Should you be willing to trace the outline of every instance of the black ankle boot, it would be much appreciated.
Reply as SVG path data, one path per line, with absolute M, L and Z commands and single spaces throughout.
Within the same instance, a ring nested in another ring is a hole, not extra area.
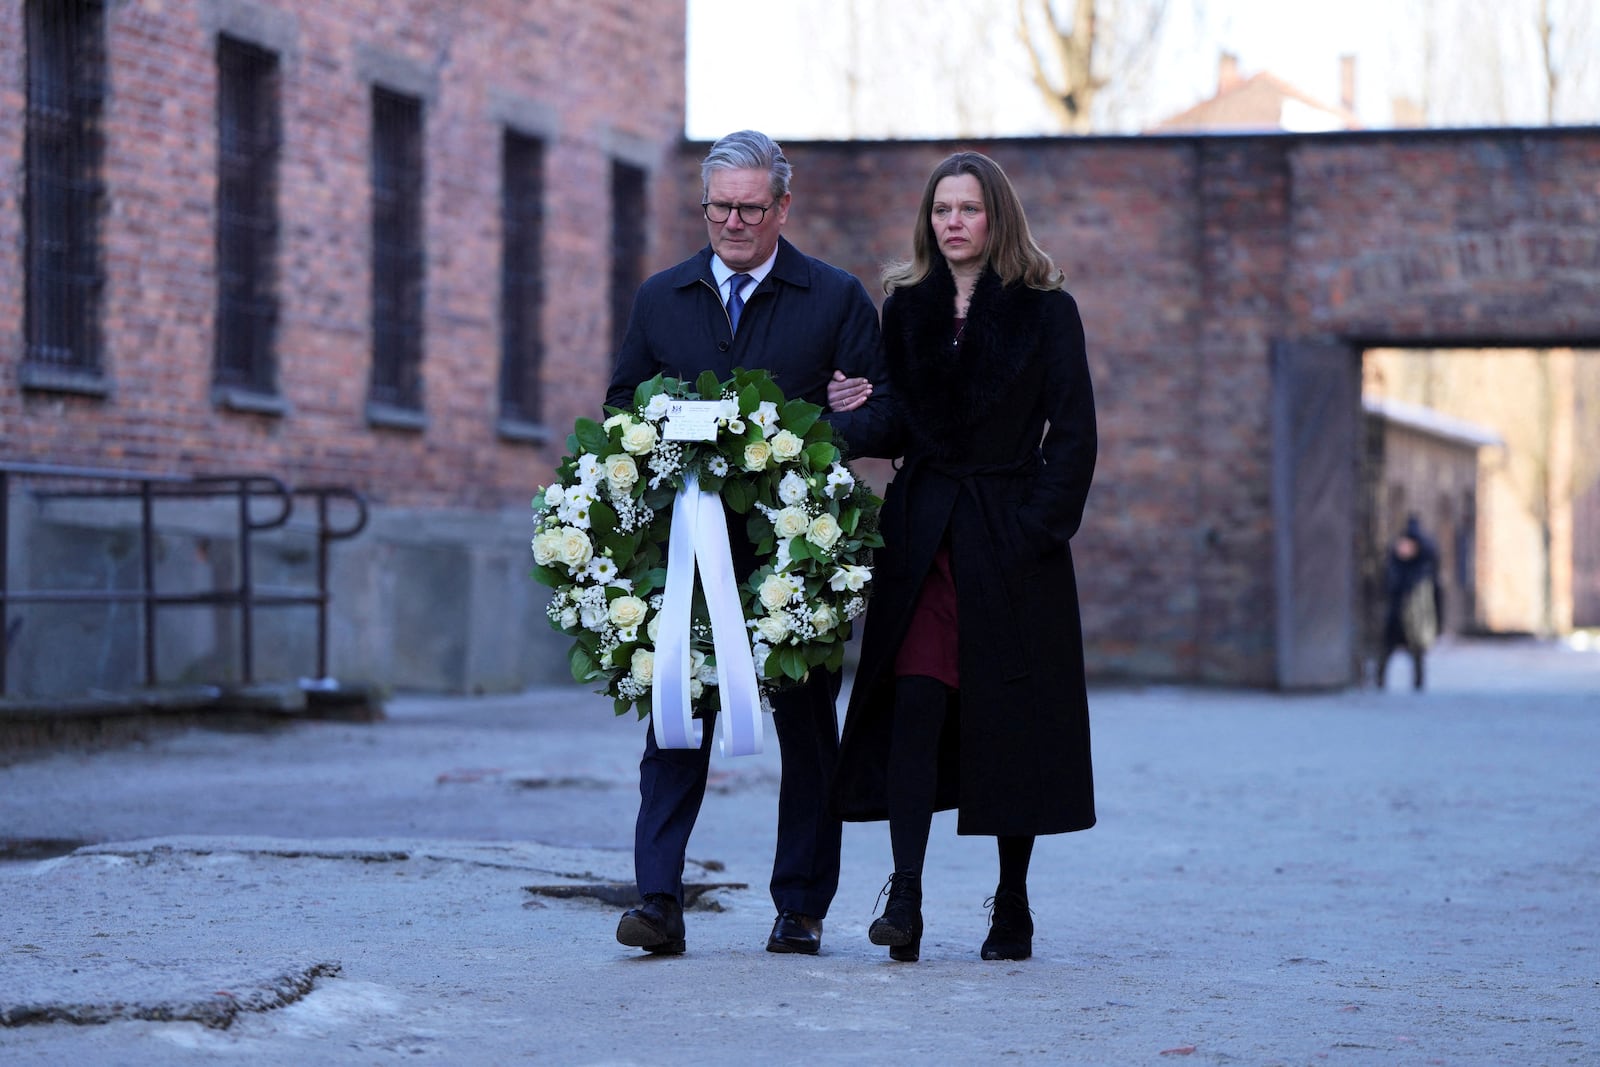
M 873 944 L 889 947 L 891 959 L 903 962 L 914 962 L 919 959 L 923 922 L 920 909 L 922 897 L 920 874 L 897 872 L 891 875 L 880 895 L 888 894 L 883 914 L 869 926 L 868 937 Z
M 981 950 L 981 958 L 987 960 L 1023 960 L 1031 957 L 1031 941 L 1034 929 L 1026 894 L 1017 891 L 997 889 L 996 894 L 986 901 L 984 906 L 990 909 L 990 930 Z

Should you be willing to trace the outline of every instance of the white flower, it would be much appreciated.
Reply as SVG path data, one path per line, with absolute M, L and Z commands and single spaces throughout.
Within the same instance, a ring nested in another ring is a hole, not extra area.
M 782 575 L 772 574 L 764 579 L 758 589 L 758 599 L 769 612 L 777 610 L 789 601 L 793 592 L 792 586 Z
M 852 592 L 860 592 L 871 579 L 871 572 L 869 568 L 855 565 L 845 565 L 835 570 L 829 582 L 831 588 L 836 591 L 848 590 Z
M 696 678 L 691 678 L 690 683 L 690 695 L 691 701 L 700 699 L 704 692 L 705 687 L 703 682 Z
M 634 424 L 634 420 L 627 413 L 617 413 L 606 418 L 602 423 L 602 427 L 607 430 L 620 426 L 625 428 Z
M 781 509 L 772 520 L 776 536 L 781 540 L 805 535 L 811 526 L 811 516 L 802 508 L 791 506 Z
M 790 539 L 779 539 L 774 552 L 773 563 L 774 570 L 778 572 L 786 571 L 793 563 L 789 549 Z
M 598 584 L 604 585 L 610 583 L 618 572 L 617 566 L 613 560 L 605 556 L 595 556 L 588 563 L 583 572 L 583 576 Z
M 787 430 L 780 430 L 772 439 L 773 454 L 781 462 L 791 462 L 799 456 L 804 447 L 802 439 L 791 431 Z
M 806 535 L 808 541 L 825 550 L 831 549 L 838 540 L 842 532 L 835 518 L 829 513 L 823 513 L 812 520 Z
M 561 561 L 571 568 L 581 568 L 593 557 L 593 546 L 587 533 L 582 529 L 572 526 L 566 526 L 559 529 L 558 555 Z
M 830 606 L 823 603 L 815 607 L 810 614 L 809 620 L 814 629 L 819 633 L 826 633 L 831 631 L 839 625 L 838 613 Z
M 752 657 L 758 675 L 764 675 L 767 661 L 771 650 L 769 645 L 760 640 L 752 641 Z
M 656 428 L 651 423 L 638 423 L 625 428 L 621 438 L 622 448 L 631 455 L 643 455 L 652 451 L 656 446 L 658 439 Z
M 742 419 L 737 418 L 733 418 L 728 421 L 727 428 L 731 434 L 737 436 L 742 435 L 746 432 L 746 427 Z
M 750 415 L 750 420 L 761 428 L 764 438 L 771 438 L 778 428 L 779 415 L 775 403 L 768 401 L 763 401 L 758 406 L 757 410 Z
M 835 496 L 837 490 L 841 489 L 847 494 L 856 484 L 854 478 L 848 469 L 836 463 L 831 468 L 827 478 L 826 494 L 831 498 Z
M 714 476 L 719 477 L 725 477 L 729 471 L 729 464 L 724 456 L 718 454 L 710 457 L 707 462 L 707 471 Z
M 732 423 L 738 420 L 739 414 L 739 408 L 737 400 L 732 398 L 723 398 L 720 402 L 718 413 L 718 420 L 731 428 Z
M 798 505 L 809 497 L 809 487 L 804 477 L 794 471 L 790 471 L 784 475 L 778 486 L 778 495 L 781 501 L 788 505 Z M 773 453 L 777 454 L 776 444 Z
M 560 558 L 561 538 L 559 530 L 555 529 L 548 529 L 537 534 L 532 541 L 532 549 L 537 564 L 546 567 Z
M 664 393 L 657 393 L 648 401 L 643 411 L 645 417 L 654 420 L 659 420 L 665 416 L 670 402 L 670 397 Z
M 560 624 L 565 629 L 569 629 L 578 625 L 579 619 L 579 614 L 576 608 L 569 606 L 561 611 L 560 616 Z
M 695 669 L 694 677 L 707 686 L 716 686 L 720 680 L 716 665 L 707 661 Z
M 647 625 L 646 630 L 647 636 L 652 644 L 659 644 L 659 633 L 661 622 L 661 615 L 658 610 L 657 613 L 651 617 Z
M 649 686 L 653 683 L 654 661 L 654 654 L 651 650 L 641 648 L 634 651 L 630 663 L 632 677 L 640 684 L 644 686 Z
M 608 614 L 611 622 L 620 628 L 635 628 L 643 621 L 648 610 L 644 601 L 631 595 L 626 595 L 616 598 L 609 603 Z
M 592 453 L 586 453 L 578 459 L 577 468 L 581 487 L 588 489 L 592 498 L 593 491 L 603 477 L 603 471 L 598 457 Z
M 557 483 L 546 488 L 544 492 L 544 505 L 547 510 L 553 510 L 560 505 L 565 491 L 563 486 Z
M 780 614 L 766 616 L 756 622 L 756 629 L 768 642 L 775 643 L 782 641 L 790 632 L 790 626 L 786 619 Z
M 595 603 L 587 601 L 581 604 L 580 617 L 583 625 L 586 629 L 602 634 L 610 622 L 605 602 Z
M 614 495 L 626 495 L 638 480 L 639 472 L 633 457 L 624 453 L 607 456 L 602 465 L 608 485 Z
M 758 441 L 746 445 L 743 452 L 743 465 L 746 470 L 757 472 L 765 469 L 771 456 L 771 446 L 765 441 Z

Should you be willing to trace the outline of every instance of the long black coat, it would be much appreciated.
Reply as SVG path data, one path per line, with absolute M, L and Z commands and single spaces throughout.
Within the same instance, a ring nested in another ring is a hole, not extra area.
M 975 287 L 959 347 L 952 344 L 954 281 L 940 259 L 926 282 L 891 294 L 883 309 L 884 347 L 905 461 L 887 491 L 881 518 L 886 545 L 878 557 L 859 666 L 845 724 L 834 790 L 835 806 L 847 821 L 887 818 L 885 774 L 893 698 L 893 663 L 936 550 L 946 539 L 959 601 L 959 741 L 941 746 L 938 808 L 959 807 L 958 833 L 1030 835 L 1086 829 L 1095 821 L 1081 626 L 1069 540 L 1079 527 L 1097 456 L 1096 422 L 1082 327 L 1075 301 L 1066 293 L 1002 284 L 987 270 Z

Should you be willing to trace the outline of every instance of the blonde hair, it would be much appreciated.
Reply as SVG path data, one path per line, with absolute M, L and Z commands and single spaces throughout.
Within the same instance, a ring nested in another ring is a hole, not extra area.
M 1051 290 L 1063 288 L 1064 275 L 1033 239 L 1020 199 L 1000 165 L 982 153 L 967 151 L 949 155 L 932 171 L 925 188 L 912 238 L 913 253 L 911 259 L 890 264 L 882 274 L 885 293 L 924 282 L 932 270 L 938 247 L 931 220 L 932 205 L 937 184 L 945 178 L 967 173 L 978 181 L 988 219 L 987 264 L 1006 286 L 1019 281 L 1034 289 Z

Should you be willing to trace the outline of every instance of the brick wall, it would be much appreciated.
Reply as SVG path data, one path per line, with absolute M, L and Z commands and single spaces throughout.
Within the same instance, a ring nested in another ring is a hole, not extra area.
M 493 508 L 525 503 L 550 452 L 497 435 L 500 130 L 509 122 L 546 140 L 545 336 L 548 365 L 547 421 L 561 438 L 576 415 L 593 411 L 609 371 L 609 309 L 602 295 L 609 268 L 610 160 L 617 156 L 656 173 L 679 142 L 683 122 L 684 3 L 496 0 L 445 6 L 413 0 L 296 4 L 218 0 L 107 3 L 110 93 L 105 106 L 105 366 L 112 393 L 105 399 L 19 389 L 23 74 L 22 0 L 4 0 L 0 13 L 0 456 L 167 471 L 264 469 L 298 482 L 352 483 L 382 503 Z M 216 201 L 216 35 L 223 30 L 280 53 L 282 92 L 279 379 L 286 415 L 253 414 L 220 407 L 211 399 Z M 369 92 L 376 81 L 424 99 L 426 278 L 423 372 L 426 430 L 373 429 L 364 417 L 370 354 Z
M 847 267 L 873 284 L 882 262 L 908 253 L 912 217 L 927 173 L 949 151 L 974 147 L 1000 160 L 1022 195 L 1037 239 L 1064 267 L 1085 319 L 1102 437 L 1100 464 L 1084 527 L 1075 544 L 1091 669 L 1102 675 L 1270 685 L 1276 676 L 1269 404 L 1272 345 L 1303 340 L 1347 345 L 1353 361 L 1370 345 L 1479 344 L 1600 344 L 1600 130 L 1400 132 L 1355 135 L 788 144 L 796 178 L 788 234 L 804 250 Z M 690 218 L 674 240 L 686 249 L 704 242 L 703 229 Z M 687 149 L 682 180 L 692 182 L 701 145 Z
M 111 93 L 106 118 L 107 400 L 20 390 L 21 0 L 0 0 L 0 282 L 0 455 L 175 471 L 262 467 L 296 481 L 347 481 L 387 506 L 519 518 L 533 487 L 547 477 L 574 415 L 593 412 L 608 372 L 609 160 L 620 155 L 657 173 L 651 266 L 665 266 L 703 244 L 696 163 L 705 145 L 677 146 L 683 107 L 683 2 L 502 1 L 441 8 L 416 1 L 294 5 L 221 0 L 110 4 Z M 1101 420 L 1102 461 L 1077 551 L 1091 667 L 1099 675 L 1270 685 L 1278 676 L 1270 402 L 1274 345 L 1315 341 L 1360 350 L 1372 345 L 1593 344 L 1600 338 L 1600 132 L 1590 129 L 1294 136 L 1035 139 L 985 142 L 791 143 L 796 197 L 788 233 L 801 248 L 857 272 L 876 296 L 880 265 L 903 253 L 924 176 L 947 151 L 971 145 L 994 154 L 1018 183 L 1040 242 L 1060 260 L 1084 311 Z M 214 40 L 220 28 L 264 36 L 284 60 L 282 417 L 220 409 L 210 398 L 215 191 Z M 425 430 L 373 429 L 363 415 L 370 360 L 367 183 L 369 85 L 378 79 L 421 94 L 427 104 Z M 510 441 L 496 434 L 499 128 L 509 118 L 548 137 L 546 336 L 549 444 Z

